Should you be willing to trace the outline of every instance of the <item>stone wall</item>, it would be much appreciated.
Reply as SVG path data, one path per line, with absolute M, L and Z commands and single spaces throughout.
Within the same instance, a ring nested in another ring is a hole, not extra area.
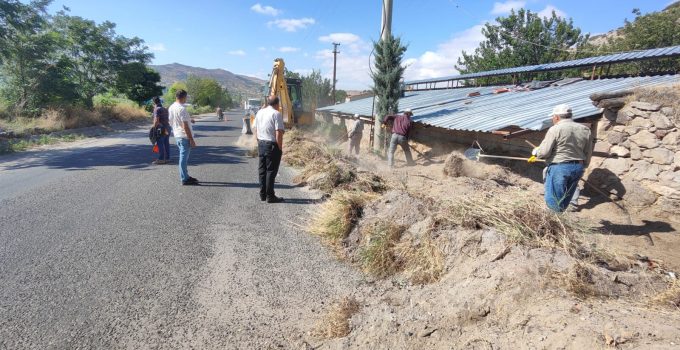
M 589 181 L 601 188 L 625 200 L 627 206 L 656 210 L 670 217 L 680 218 L 680 132 L 673 107 L 636 100 L 631 91 L 617 96 L 591 96 L 595 105 L 605 108 L 602 119 L 598 123 L 594 155 L 589 171 Z

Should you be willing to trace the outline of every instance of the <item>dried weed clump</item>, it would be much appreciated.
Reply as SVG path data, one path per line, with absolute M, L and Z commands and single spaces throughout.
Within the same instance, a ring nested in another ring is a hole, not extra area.
M 602 259 L 606 257 L 585 244 L 585 235 L 593 232 L 591 228 L 568 215 L 555 213 L 543 207 L 541 203 L 522 198 L 510 201 L 497 199 L 492 201 L 479 199 L 465 199 L 442 208 L 441 220 L 472 229 L 493 228 L 507 237 L 510 241 L 530 247 L 542 247 L 563 249 L 571 256 L 581 259 Z
M 444 255 L 440 245 L 431 237 L 428 235 L 419 241 L 413 238 L 408 239 L 404 239 L 395 246 L 395 255 L 398 260 L 403 262 L 404 273 L 411 283 L 420 284 L 426 284 L 435 282 L 440 278 L 444 270 Z
M 312 233 L 322 237 L 333 246 L 337 248 L 341 247 L 342 241 L 347 237 L 362 215 L 364 205 L 373 198 L 370 194 L 346 191 L 337 191 L 325 202 L 320 206 L 319 210 L 309 223 L 308 230 Z
M 360 305 L 357 300 L 352 297 L 345 297 L 332 305 L 325 316 L 317 325 L 315 329 L 311 332 L 313 336 L 323 339 L 341 338 L 347 336 L 351 330 L 350 321 L 353 315 L 359 311 Z
M 669 306 L 674 308 L 680 311 L 680 280 L 674 280 L 669 286 L 668 288 L 657 295 L 652 299 L 652 303 L 663 306 Z
M 397 258 L 396 247 L 400 239 L 406 228 L 389 222 L 380 221 L 367 228 L 363 233 L 363 242 L 359 250 L 359 254 L 361 266 L 364 271 L 372 275 L 380 278 L 384 278 L 394 274 L 400 269 L 400 262 Z

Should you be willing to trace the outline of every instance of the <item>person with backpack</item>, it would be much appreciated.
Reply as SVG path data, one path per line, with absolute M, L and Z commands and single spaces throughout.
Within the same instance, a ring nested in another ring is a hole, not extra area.
M 162 103 L 159 97 L 154 97 L 153 100 L 154 105 L 153 116 L 153 129 L 152 129 L 156 136 L 156 144 L 158 147 L 158 159 L 153 161 L 152 164 L 159 165 L 168 163 L 170 159 L 170 149 L 169 140 L 171 131 L 168 110 L 162 106 Z

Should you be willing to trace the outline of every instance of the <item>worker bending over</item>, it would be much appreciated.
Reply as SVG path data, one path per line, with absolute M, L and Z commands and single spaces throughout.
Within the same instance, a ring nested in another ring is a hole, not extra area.
M 355 114 L 353 118 L 354 122 L 348 132 L 348 136 L 349 144 L 348 149 L 348 154 L 351 155 L 353 150 L 355 150 L 355 154 L 359 156 L 360 150 L 360 146 L 363 135 L 364 123 L 360 118 L 358 114 Z
M 584 169 L 588 167 L 592 153 L 592 145 L 591 130 L 586 126 L 572 121 L 572 109 L 566 104 L 561 104 L 554 107 L 552 117 L 553 126 L 547 132 L 545 138 L 539 146 L 533 150 L 529 162 L 534 162 L 536 158 L 545 160 L 548 165 L 545 177 L 545 200 L 548 207 L 553 211 L 562 212 L 567 208 L 578 186 L 578 182 L 583 175 Z
M 411 166 L 415 165 L 411 153 L 409 143 L 408 144 L 410 131 L 413 123 L 410 118 L 413 114 L 411 109 L 406 109 L 402 115 L 391 115 L 386 117 L 383 122 L 383 126 L 386 126 L 389 122 L 393 122 L 392 131 L 392 135 L 388 151 L 388 166 L 392 167 L 394 163 L 394 155 L 397 145 L 401 146 L 404 152 L 407 161 L 407 165 Z

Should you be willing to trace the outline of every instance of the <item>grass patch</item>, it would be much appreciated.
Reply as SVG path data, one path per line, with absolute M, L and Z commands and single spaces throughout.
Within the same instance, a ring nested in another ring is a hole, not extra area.
M 365 241 L 360 249 L 359 254 L 361 266 L 364 271 L 376 277 L 383 278 L 390 276 L 397 272 L 400 268 L 400 264 L 396 253 L 395 248 L 405 230 L 405 227 L 392 224 L 392 223 L 380 221 L 367 228 L 363 235 Z
M 565 289 L 577 297 L 583 299 L 600 295 L 595 285 L 592 268 L 582 263 L 574 264 L 567 273 L 561 274 L 561 276 L 555 276 L 562 282 Z
M 593 233 L 592 228 L 566 214 L 558 214 L 547 209 L 539 202 L 521 198 L 511 201 L 499 200 L 465 199 L 451 205 L 442 208 L 439 221 L 448 221 L 454 224 L 473 229 L 492 228 L 505 235 L 509 241 L 531 247 L 541 247 L 562 249 L 575 258 L 591 260 L 610 259 L 607 255 L 585 244 L 585 235 Z
M 364 205 L 373 197 L 364 193 L 344 191 L 338 191 L 331 196 L 331 198 L 322 204 L 318 212 L 312 219 L 307 229 L 312 233 L 318 235 L 335 247 L 341 247 L 343 239 L 347 237 L 362 215 Z
M 674 280 L 669 286 L 668 288 L 657 295 L 652 299 L 652 303 L 663 306 L 669 306 L 680 310 L 680 280 Z
M 352 316 L 358 312 L 360 308 L 360 305 L 357 300 L 351 297 L 345 297 L 332 305 L 322 320 L 320 321 L 312 332 L 312 335 L 319 338 L 326 339 L 339 338 L 347 336 L 351 331 L 350 321 Z
M 403 262 L 404 273 L 411 283 L 418 284 L 426 284 L 435 282 L 442 276 L 444 269 L 444 255 L 440 247 L 428 233 L 419 241 L 415 239 L 404 239 L 395 246 L 395 255 L 397 259 Z
M 4 154 L 25 151 L 31 148 L 63 142 L 72 142 L 86 138 L 82 135 L 71 134 L 57 137 L 47 135 L 43 135 L 38 138 L 30 139 L 14 139 L 0 145 L 0 154 Z

